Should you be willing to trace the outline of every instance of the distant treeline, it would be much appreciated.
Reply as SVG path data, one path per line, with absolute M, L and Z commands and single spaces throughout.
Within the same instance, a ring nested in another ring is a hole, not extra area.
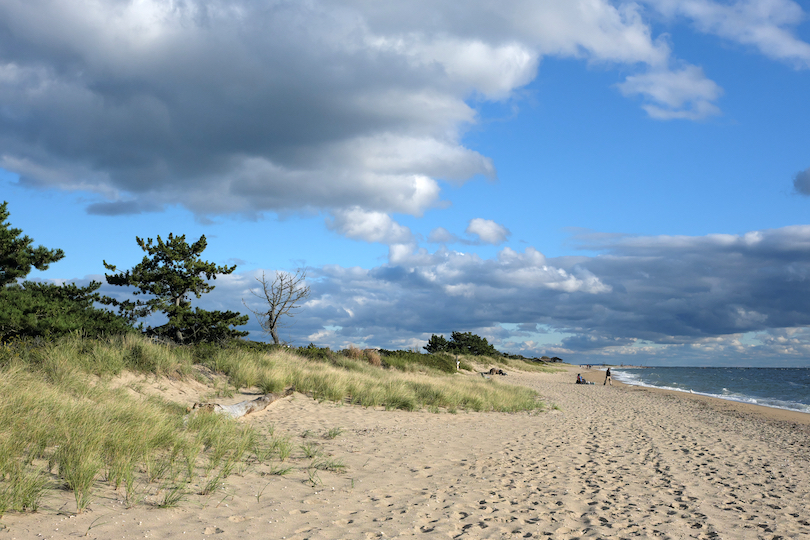
M 450 340 L 448 340 L 442 335 L 433 334 L 428 343 L 424 348 L 428 353 L 439 353 L 462 354 L 477 356 L 501 357 L 519 360 L 541 362 L 562 362 L 561 358 L 543 356 L 539 358 L 535 357 L 525 357 L 521 355 L 502 353 L 494 348 L 486 339 L 470 332 L 460 332 L 452 331 Z

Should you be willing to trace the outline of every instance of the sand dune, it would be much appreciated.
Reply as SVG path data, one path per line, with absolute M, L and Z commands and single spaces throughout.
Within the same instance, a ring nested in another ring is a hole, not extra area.
M 117 493 L 103 490 L 87 512 L 74 517 L 70 511 L 70 493 L 60 494 L 35 515 L 6 515 L 4 538 L 153 538 L 275 538 L 298 539 L 386 538 L 650 538 L 747 539 L 810 538 L 810 416 L 618 385 L 602 386 L 602 372 L 587 373 L 597 386 L 573 385 L 576 369 L 567 372 L 552 374 L 511 374 L 503 380 L 532 387 L 560 409 L 531 414 L 398 412 L 316 402 L 297 393 L 244 420 L 263 430 L 270 425 L 293 436 L 296 444 L 319 445 L 323 457 L 346 464 L 343 474 L 319 470 L 312 485 L 308 460 L 300 456 L 290 462 L 294 468 L 288 476 L 270 476 L 271 465 L 259 465 L 228 479 L 224 487 L 207 498 L 192 494 L 176 509 L 155 509 L 146 504 L 126 510 Z M 342 434 L 331 440 L 322 435 L 332 428 L 342 428 Z

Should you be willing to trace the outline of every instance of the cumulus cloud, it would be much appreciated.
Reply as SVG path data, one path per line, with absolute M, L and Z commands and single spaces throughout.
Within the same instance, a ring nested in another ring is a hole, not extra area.
M 441 227 L 432 230 L 428 237 L 428 242 L 432 243 L 451 244 L 458 243 L 466 245 L 483 245 L 487 244 L 494 245 L 502 244 L 507 240 L 511 233 L 507 228 L 491 220 L 480 218 L 474 218 L 470 220 L 465 231 L 469 238 L 460 237 Z
M 89 208 L 92 213 L 128 214 L 180 203 L 200 216 L 299 211 L 333 211 L 336 225 L 355 207 L 370 212 L 418 215 L 441 204 L 441 182 L 462 183 L 478 175 L 497 177 L 493 161 L 462 144 L 465 129 L 476 121 L 475 100 L 506 100 L 535 77 L 542 58 L 555 55 L 608 65 L 620 64 L 634 72 L 620 88 L 628 95 L 644 95 L 644 106 L 654 118 L 701 118 L 715 113 L 719 89 L 697 67 L 677 63 L 666 40 L 656 38 L 639 4 L 591 0 L 465 2 L 415 0 L 411 2 L 267 2 L 206 0 L 121 2 L 114 0 L 34 0 L 0 2 L 0 167 L 19 174 L 21 185 L 96 192 L 105 201 Z M 793 23 L 773 10 L 758 15 L 750 9 L 737 25 L 781 29 Z M 711 31 L 733 33 L 715 24 Z
M 478 238 L 481 243 L 497 245 L 505 242 L 511 233 L 507 228 L 491 220 L 480 218 L 473 218 L 470 222 L 465 232 L 468 234 Z
M 367 344 L 389 348 L 417 340 L 423 345 L 431 333 L 448 333 L 453 330 L 490 328 L 487 332 L 491 335 L 500 322 L 526 321 L 538 318 L 537 311 L 547 307 L 547 299 L 561 293 L 594 296 L 607 293 L 610 289 L 584 268 L 563 269 L 549 265 L 542 254 L 531 248 L 521 253 L 506 248 L 497 259 L 482 259 L 475 255 L 442 249 L 433 253 L 417 253 L 410 259 L 369 269 L 329 266 L 312 271 L 314 298 L 302 313 L 299 331 L 305 340 L 327 328 L 336 329 L 334 339 L 358 343 L 361 336 Z
M 799 330 L 810 323 L 810 294 L 804 284 L 810 281 L 810 226 L 797 226 L 734 235 L 627 237 L 601 235 L 580 239 L 582 247 L 602 253 L 596 256 L 549 259 L 530 247 L 521 253 L 505 247 L 495 259 L 482 259 L 475 255 L 443 250 L 400 263 L 369 269 L 323 268 L 315 288 L 323 301 L 312 315 L 323 326 L 339 328 L 344 337 L 357 333 L 373 337 L 368 343 L 394 343 L 397 339 L 428 338 L 430 334 L 462 330 L 491 329 L 501 324 L 518 325 L 505 336 L 488 333 L 501 348 L 529 352 L 525 344 L 517 347 L 511 338 L 525 338 L 537 325 L 564 336 L 556 346 L 536 346 L 534 353 L 576 358 L 629 355 L 639 358 L 743 359 L 749 357 L 799 359 L 810 346 L 810 334 Z M 752 344 L 741 343 L 742 335 L 760 335 Z M 342 307 L 350 308 L 354 316 L 348 317 Z
M 389 215 L 379 212 L 369 212 L 357 207 L 349 209 L 336 211 L 334 218 L 327 221 L 327 225 L 329 229 L 337 232 L 349 238 L 371 242 L 377 242 L 387 244 L 409 244 L 414 240 L 410 229 L 395 222 Z
M 459 238 L 453 234 L 443 227 L 437 227 L 431 231 L 428 237 L 428 242 L 433 243 L 445 243 L 443 244 L 455 243 L 459 241 Z

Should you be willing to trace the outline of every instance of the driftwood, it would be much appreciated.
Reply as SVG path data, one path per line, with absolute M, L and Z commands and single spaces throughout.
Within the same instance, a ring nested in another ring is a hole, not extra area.
M 263 410 L 270 404 L 278 400 L 291 395 L 294 391 L 294 387 L 290 387 L 281 393 L 269 393 L 252 400 L 245 401 L 231 405 L 223 405 L 215 403 L 195 403 L 192 408 L 191 412 L 201 411 L 212 412 L 227 415 L 233 418 L 239 418 L 251 413 Z

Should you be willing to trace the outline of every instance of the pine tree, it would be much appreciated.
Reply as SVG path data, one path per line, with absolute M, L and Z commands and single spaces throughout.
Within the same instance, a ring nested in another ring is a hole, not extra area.
M 22 229 L 12 228 L 7 220 L 10 214 L 7 209 L 8 202 L 4 201 L 0 206 L 0 287 L 15 283 L 17 279 L 26 277 L 33 267 L 39 270 L 46 270 L 50 263 L 58 261 L 64 257 L 64 252 L 60 249 L 48 249 L 41 245 L 36 248 L 32 248 L 33 240 L 27 236 L 21 236 Z
M 427 346 L 423 347 L 428 353 L 432 353 L 446 352 L 456 354 L 466 354 L 478 356 L 484 356 L 499 357 L 503 355 L 493 347 L 486 339 L 470 332 L 457 332 L 453 331 L 449 341 L 442 335 L 432 335 Z
M 449 344 L 443 335 L 437 335 L 433 334 L 430 339 L 427 346 L 422 347 L 429 353 L 432 354 L 443 352 L 448 352 Z
M 22 235 L 21 229 L 11 227 L 8 218 L 7 202 L 0 204 L 0 338 L 5 339 L 20 337 L 56 337 L 77 331 L 88 337 L 123 333 L 133 330 L 126 320 L 108 311 L 93 306 L 104 299 L 97 291 L 102 284 L 94 281 L 84 288 L 73 284 L 57 285 L 49 283 L 26 281 L 20 284 L 18 280 L 27 276 L 33 267 L 43 271 L 52 263 L 64 258 L 64 252 L 60 249 L 49 249 L 42 246 L 32 247 L 33 239 Z
M 171 339 L 179 343 L 213 342 L 228 338 L 244 336 L 249 333 L 236 330 L 230 327 L 247 324 L 249 317 L 230 311 L 208 311 L 191 307 L 190 296 L 198 298 L 215 288 L 207 280 L 216 279 L 217 274 L 231 274 L 237 266 L 218 266 L 199 258 L 208 245 L 204 235 L 190 246 L 185 240 L 185 235 L 175 237 L 171 232 L 165 242 L 159 235 L 155 243 L 151 238 L 145 240 L 136 236 L 136 242 L 147 254 L 140 263 L 130 270 L 119 272 L 115 266 L 104 261 L 104 267 L 116 274 L 106 274 L 107 282 L 112 285 L 136 287 L 135 295 L 152 295 L 148 300 L 122 301 L 111 299 L 105 302 L 119 307 L 120 313 L 133 322 L 156 312 L 161 312 L 168 317 L 168 323 L 155 328 L 147 327 L 147 334 Z
M 106 310 L 93 307 L 95 303 L 101 301 L 102 297 L 97 291 L 102 283 L 94 281 L 82 288 L 73 284 L 57 285 L 46 283 L 25 281 L 22 285 L 11 285 L 0 290 L 0 335 L 5 339 L 16 337 L 37 337 L 54 338 L 71 333 L 78 332 L 87 337 L 99 337 L 103 335 L 115 335 L 134 331 L 126 319 Z

